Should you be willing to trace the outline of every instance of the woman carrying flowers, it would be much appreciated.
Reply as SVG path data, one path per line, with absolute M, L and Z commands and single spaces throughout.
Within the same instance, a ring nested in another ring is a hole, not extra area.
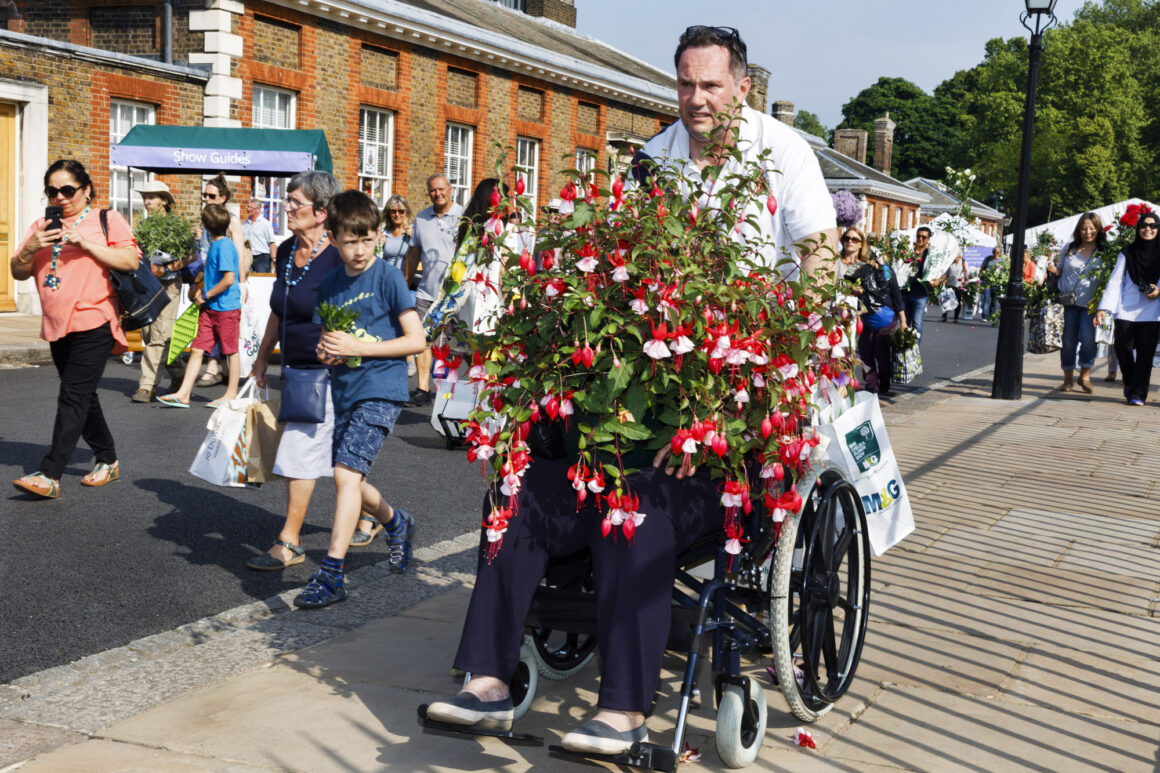
M 1108 315 L 1115 318 L 1115 352 L 1123 375 L 1125 400 L 1131 405 L 1143 405 L 1148 395 L 1153 360 L 1160 336 L 1160 241 L 1157 237 L 1160 230 L 1160 216 L 1150 212 L 1139 217 L 1136 226 L 1136 239 L 1120 253 L 1099 305 L 1094 324 L 1101 326 Z
M 1090 375 L 1096 356 L 1096 346 L 1094 316 L 1087 311 L 1095 291 L 1096 270 L 1100 261 L 1096 253 L 1104 247 L 1106 240 L 1101 219 L 1095 212 L 1087 212 L 1079 218 L 1070 241 L 1060 251 L 1057 261 L 1048 265 L 1048 272 L 1058 277 L 1058 301 L 1064 308 L 1064 324 L 1060 357 L 1065 378 L 1060 391 L 1070 392 L 1074 389 L 1073 382 L 1077 359 L 1077 347 L 1080 370 L 1078 384 L 1085 393 L 1093 393 Z
M 687 29 L 676 52 L 681 119 L 645 145 L 656 175 L 635 189 L 618 180 L 605 192 L 583 179 L 560 192 L 566 221 L 537 234 L 552 263 L 509 254 L 505 262 L 504 307 L 491 346 L 470 371 L 485 387 L 484 407 L 471 427 L 471 459 L 488 461 L 497 477 L 485 510 L 477 578 L 455 665 L 473 675 L 460 694 L 427 707 L 431 719 L 468 726 L 511 727 L 513 711 L 507 679 L 515 671 L 526 613 L 550 557 L 589 547 L 594 567 L 598 643 L 603 655 L 597 715 L 564 737 L 564 748 L 587 754 L 617 754 L 648 738 L 644 715 L 654 697 L 669 626 L 676 555 L 696 538 L 722 530 L 722 505 L 730 549 L 740 550 L 739 513 L 752 507 L 746 463 L 760 458 L 752 476 L 771 484 L 808 458 L 810 436 L 799 430 L 811 383 L 828 374 L 848 380 L 842 334 L 828 308 L 833 251 L 820 245 L 834 236 L 834 209 L 813 152 L 790 128 L 743 106 L 749 86 L 744 45 L 735 29 L 696 27 Z M 526 441 L 533 424 L 566 422 L 573 459 L 533 459 Z M 783 514 L 801 502 L 792 488 L 780 502 Z M 810 242 L 794 255 L 782 256 L 779 247 Z M 712 481 L 710 467 L 727 479 Z
M 907 329 L 903 301 L 896 277 L 889 266 L 879 262 L 868 250 L 863 233 L 855 228 L 849 228 L 841 235 L 842 262 L 857 261 L 857 266 L 850 278 L 855 284 L 853 292 L 857 295 L 865 311 L 860 315 L 861 329 L 858 338 L 858 357 L 863 362 L 866 390 L 882 395 L 889 395 L 893 366 L 893 353 L 891 343 L 891 333 L 895 328 Z

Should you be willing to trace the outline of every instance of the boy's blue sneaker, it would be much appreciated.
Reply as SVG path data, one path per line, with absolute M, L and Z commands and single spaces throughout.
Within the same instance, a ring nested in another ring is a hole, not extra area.
M 293 600 L 294 605 L 301 608 L 321 608 L 346 599 L 346 594 L 342 576 L 336 577 L 328 572 L 320 570 L 312 575 L 309 582 Z
M 411 563 L 412 553 L 412 539 L 415 528 L 415 523 L 412 517 L 400 509 L 395 508 L 395 517 L 385 530 L 389 546 L 388 553 L 388 563 L 391 573 L 402 573 L 406 571 Z

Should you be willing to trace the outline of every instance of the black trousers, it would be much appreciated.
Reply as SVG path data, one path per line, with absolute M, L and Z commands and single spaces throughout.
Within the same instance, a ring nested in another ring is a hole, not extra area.
M 1123 377 L 1126 399 L 1146 400 L 1149 392 L 1153 358 L 1160 340 L 1160 322 L 1136 322 L 1116 319 L 1114 323 L 1114 349 Z
M 109 464 L 117 461 L 113 438 L 101 410 L 96 391 L 114 344 L 114 339 L 108 323 L 96 329 L 71 333 L 56 341 L 50 342 L 50 351 L 60 378 L 57 410 L 50 451 L 41 462 L 40 471 L 50 478 L 60 479 L 81 436 L 93 451 L 97 461 Z
M 869 326 L 864 324 L 863 331 L 858 338 L 857 347 L 859 357 L 863 364 L 867 390 L 881 393 L 889 391 L 891 386 L 893 366 L 893 358 L 890 327 L 872 331 Z M 873 381 L 869 376 L 874 376 Z
M 598 704 L 602 708 L 625 711 L 647 711 L 654 698 L 671 621 L 671 600 L 678 554 L 699 538 L 722 528 L 724 514 L 717 485 L 703 474 L 681 481 L 651 468 L 630 478 L 631 491 L 640 498 L 639 512 L 647 515 L 630 544 L 618 530 L 604 539 L 599 526 L 603 517 L 593 505 L 593 494 L 577 513 L 575 495 L 566 478 L 568 462 L 537 459 L 526 473 L 517 515 L 512 518 L 497 557 L 488 561 L 486 535 L 482 533 L 476 581 L 455 662 L 456 668 L 508 681 L 516 668 L 526 618 L 534 591 L 545 574 L 549 557 L 566 556 L 589 546 L 594 564 L 598 643 L 603 660 Z

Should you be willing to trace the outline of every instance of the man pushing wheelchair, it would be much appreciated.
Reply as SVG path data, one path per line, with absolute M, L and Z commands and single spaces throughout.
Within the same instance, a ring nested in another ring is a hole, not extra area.
M 654 699 L 669 631 L 677 556 L 699 540 L 723 532 L 725 554 L 737 556 L 753 536 L 747 529 L 754 506 L 774 525 L 801 512 L 803 495 L 790 484 L 807 470 L 817 437 L 810 424 L 819 391 L 837 393 L 852 382 L 851 333 L 834 298 L 835 212 L 810 145 L 790 127 L 743 105 L 750 87 L 745 44 L 732 28 L 693 26 L 684 31 L 674 54 L 680 119 L 651 139 L 637 155 L 629 185 L 614 177 L 602 191 L 591 178 L 575 178 L 561 192 L 563 220 L 538 234 L 537 255 L 506 253 L 499 226 L 507 209 L 520 206 L 521 180 L 510 197 L 493 194 L 491 219 L 475 227 L 475 241 L 456 258 L 471 265 L 449 272 L 448 290 L 501 294 L 493 334 L 469 337 L 473 354 L 469 377 L 481 390 L 480 407 L 469 426 L 470 457 L 491 469 L 492 488 L 485 504 L 478 573 L 454 666 L 471 675 L 459 694 L 426 706 L 427 719 L 468 729 L 510 730 L 515 715 L 509 681 L 517 666 L 529 608 L 551 558 L 590 550 L 601 675 L 597 713 L 563 737 L 563 748 L 580 754 L 621 755 L 647 741 L 646 713 Z M 503 262 L 499 288 L 475 269 L 490 261 Z

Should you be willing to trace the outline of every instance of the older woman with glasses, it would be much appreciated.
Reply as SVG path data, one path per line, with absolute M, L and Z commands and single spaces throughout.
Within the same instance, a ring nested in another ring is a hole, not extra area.
M 1125 399 L 1129 405 L 1143 405 L 1148 395 L 1153 360 L 1160 337 L 1160 219 L 1156 213 L 1149 213 L 1139 216 L 1136 239 L 1120 253 L 1099 305 L 1094 324 L 1101 325 L 1108 316 L 1114 317 L 1115 338 L 1114 342 L 1115 352 L 1123 375 Z
M 128 345 L 120 323 L 120 312 L 110 284 L 109 270 L 131 271 L 137 267 L 141 256 L 128 223 L 116 210 L 101 211 L 93 206 L 94 186 L 84 166 L 76 160 L 58 160 L 50 166 L 44 178 L 45 194 L 50 206 L 59 208 L 59 219 L 40 218 L 30 227 L 9 266 L 15 280 L 34 279 L 42 307 L 42 336 L 48 343 L 61 382 L 50 451 L 42 460 L 38 471 L 14 481 L 16 488 L 42 498 L 59 497 L 59 480 L 79 440 L 82 436 L 95 454 L 95 468 L 81 480 L 82 486 L 103 486 L 121 477 L 113 438 L 96 394 L 109 355 L 125 351 Z
M 314 320 L 318 292 L 323 276 L 343 264 L 336 248 L 327 238 L 326 223 L 329 201 L 342 190 L 336 179 L 327 172 L 313 171 L 298 174 L 290 179 L 284 204 L 291 236 L 278 247 L 274 264 L 275 280 L 270 299 L 271 314 L 252 371 L 258 386 L 266 387 L 268 362 L 275 346 L 280 344 L 283 369 L 326 369 L 318 359 L 316 347 L 321 336 L 321 327 Z M 334 418 L 328 383 L 324 421 L 319 423 L 286 422 L 272 472 L 287 479 L 287 506 L 285 522 L 273 547 L 247 562 L 247 568 L 263 571 L 280 570 L 305 561 L 304 551 L 300 544 L 300 533 L 317 478 L 333 476 L 331 449 Z
M 406 199 L 402 196 L 397 194 L 390 197 L 382 211 L 382 220 L 384 228 L 384 239 L 382 253 L 383 260 L 403 271 L 407 252 L 412 243 L 412 226 L 414 215 Z

